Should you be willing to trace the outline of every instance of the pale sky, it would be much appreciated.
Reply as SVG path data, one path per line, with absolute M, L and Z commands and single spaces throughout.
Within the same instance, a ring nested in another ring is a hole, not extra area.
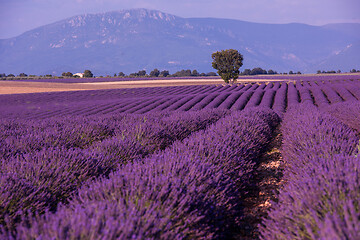
M 246 21 L 264 23 L 291 23 L 295 22 L 313 25 L 324 25 L 328 23 L 360 23 L 360 0 L 220 0 L 128 0 L 0 0 L 0 39 L 13 37 L 31 29 L 77 15 L 88 13 L 97 13 L 135 8 L 146 8 L 161 11 L 181 17 L 210 17 L 236 19 Z

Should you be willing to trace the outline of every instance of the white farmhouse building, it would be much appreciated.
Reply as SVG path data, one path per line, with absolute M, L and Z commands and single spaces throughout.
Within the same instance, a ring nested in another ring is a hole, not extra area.
M 77 76 L 81 78 L 85 77 L 84 76 L 84 73 L 77 73 L 73 74 L 73 76 Z

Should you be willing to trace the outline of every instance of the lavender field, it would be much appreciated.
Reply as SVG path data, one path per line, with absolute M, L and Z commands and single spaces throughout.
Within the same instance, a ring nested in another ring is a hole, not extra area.
M 184 86 L 4 95 L 0 95 L 0 227 L 0 239 L 360 239 L 360 80 L 347 76 L 313 79 L 308 78 L 249 84 Z

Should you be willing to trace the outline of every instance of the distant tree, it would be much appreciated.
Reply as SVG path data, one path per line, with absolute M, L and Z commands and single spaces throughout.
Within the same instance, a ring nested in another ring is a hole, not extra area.
M 183 68 L 183 70 L 175 72 L 175 73 L 171 75 L 174 77 L 185 77 L 192 76 L 192 71 L 190 69 L 184 70 Z
M 277 72 L 272 70 L 273 69 L 271 69 L 267 71 L 267 74 L 272 75 L 277 74 Z
M 125 77 L 125 74 L 123 72 L 119 72 L 118 75 L 118 77 Z
M 138 73 L 130 73 L 129 76 L 131 78 L 133 78 L 138 77 Z
M 258 75 L 267 74 L 267 71 L 259 67 L 255 67 L 257 68 L 253 68 L 250 73 L 250 75 Z
M 341 70 L 337 70 L 337 73 L 341 73 Z
M 8 74 L 7 77 L 15 77 L 15 75 L 13 74 Z
M 298 75 L 303 74 L 299 71 L 298 70 L 296 74 L 300 74 Z
M 24 73 L 20 73 L 19 76 L 20 77 L 27 77 L 28 75 Z
M 317 74 L 321 74 L 321 70 L 317 70 Z
M 164 70 L 160 72 L 160 76 L 165 77 L 169 76 L 170 74 L 168 70 Z
M 138 72 L 138 76 L 142 76 L 140 77 L 146 76 L 146 70 L 141 70 Z
M 160 71 L 156 68 L 155 69 L 151 71 L 149 75 L 151 76 L 149 77 L 158 77 L 160 75 Z
M 218 70 L 218 73 L 221 77 L 226 83 L 229 83 L 232 78 L 232 83 L 236 82 L 237 77 L 238 78 L 240 71 L 239 73 L 239 69 L 243 64 L 243 57 L 237 50 L 233 49 L 228 49 L 226 50 L 218 51 L 213 53 L 212 56 L 213 61 L 212 63 L 212 67 L 217 70 Z
M 244 69 L 244 72 L 243 70 L 242 75 L 251 75 L 251 69 Z
M 87 78 L 92 78 L 93 77 L 93 73 L 89 70 L 85 70 L 84 73 L 84 77 Z
M 209 72 L 205 74 L 207 75 L 205 76 L 218 76 L 216 72 Z
M 6 75 L 7 74 L 4 73 L 0 74 L 0 77 L 6 77 Z
M 291 69 L 289 72 L 290 75 L 294 74 L 294 73 Z
M 356 73 L 357 72 L 356 69 L 353 69 L 349 72 L 352 73 Z
M 74 75 L 70 72 L 64 72 L 63 71 L 62 76 L 67 77 L 71 77 Z
M 117 77 L 117 75 L 118 74 L 114 73 L 114 77 Z
M 191 74 L 193 76 L 199 76 L 199 74 L 197 70 L 193 70 Z

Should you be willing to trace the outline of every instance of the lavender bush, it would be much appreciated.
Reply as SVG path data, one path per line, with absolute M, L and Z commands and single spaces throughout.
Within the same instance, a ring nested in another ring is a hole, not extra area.
M 49 212 L 44 215 L 30 219 L 28 225 L 24 224 L 18 227 L 16 238 L 76 238 L 80 239 L 95 238 L 175 239 L 194 238 L 211 239 L 228 237 L 230 228 L 236 226 L 236 220 L 241 218 L 241 200 L 247 185 L 251 184 L 251 175 L 256 159 L 266 147 L 271 136 L 273 126 L 268 126 L 269 121 L 273 124 L 280 122 L 278 116 L 270 110 L 251 109 L 242 113 L 235 112 L 219 121 L 206 130 L 194 134 L 182 141 L 175 142 L 171 147 L 148 158 L 127 165 L 105 178 L 89 183 L 80 189 L 68 206 L 60 206 L 56 213 Z
M 86 119 L 82 118 L 69 120 L 65 119 L 51 119 L 41 122 L 34 122 L 24 125 L 20 122 L 10 123 L 6 120 L 1 126 L 3 127 L 0 164 L 0 173 L 6 176 L 1 180 L 9 182 L 9 186 L 1 185 L 2 198 L 7 200 L 1 202 L 0 220 L 3 224 L 7 215 L 9 227 L 19 221 L 21 215 L 30 212 L 42 213 L 47 209 L 54 211 L 59 202 L 66 203 L 70 194 L 77 190 L 83 183 L 101 176 L 106 176 L 119 167 L 156 151 L 164 149 L 175 141 L 183 139 L 192 133 L 206 127 L 226 114 L 225 110 L 211 110 L 198 112 L 150 114 L 145 115 L 99 116 Z M 27 194 L 32 189 L 36 194 Z M 14 190 L 19 184 L 19 189 Z M 22 196 L 24 200 L 19 201 Z
M 359 201 L 360 194 L 358 190 L 360 186 L 359 171 L 360 158 L 354 156 L 357 152 L 357 146 L 359 139 L 354 131 L 329 115 L 321 112 L 311 105 L 304 105 L 288 111 L 285 115 L 282 126 L 283 139 L 282 154 L 286 165 L 284 175 L 285 183 L 279 194 L 278 202 L 274 202 L 269 214 L 260 227 L 262 239 L 322 239 L 329 234 L 327 230 L 331 232 L 341 230 L 335 235 L 340 239 L 355 239 L 359 236 L 354 230 L 354 225 L 357 221 L 360 211 L 353 206 Z M 332 224 L 324 228 L 327 223 Z

